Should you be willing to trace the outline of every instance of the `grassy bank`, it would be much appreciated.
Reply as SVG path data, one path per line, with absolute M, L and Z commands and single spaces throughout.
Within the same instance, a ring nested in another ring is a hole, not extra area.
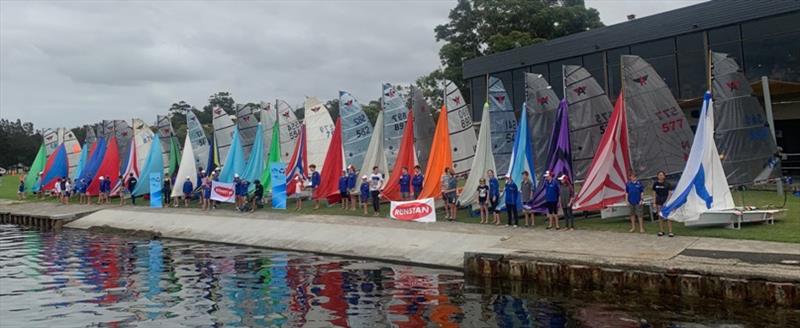
M 673 230 L 677 235 L 728 238 L 800 243 L 800 199 L 792 195 L 787 195 L 785 205 L 788 210 L 785 219 L 777 221 L 774 225 L 762 224 L 755 224 L 745 225 L 742 230 L 736 230 L 719 227 L 693 228 L 688 228 L 679 223 L 673 224 Z M 760 208 L 771 207 L 781 207 L 784 203 L 784 197 L 778 197 L 775 192 L 765 191 L 748 191 L 742 192 L 736 191 L 733 195 L 737 205 L 755 206 Z M 627 218 L 600 219 L 597 214 L 586 218 L 579 216 L 576 224 L 579 229 L 604 231 L 627 232 L 630 227 Z M 353 211 L 341 209 L 337 204 L 327 207 L 324 203 L 320 209 L 313 211 L 311 201 L 304 201 L 303 208 L 299 213 L 306 214 L 364 216 L 362 210 Z M 13 176 L 0 177 L 0 199 L 16 199 L 16 191 L 19 177 Z M 477 224 L 481 219 L 477 216 L 471 216 L 467 210 L 460 210 L 458 221 Z M 290 199 L 287 204 L 288 210 L 274 210 L 267 207 L 258 211 L 294 212 L 294 200 Z M 646 226 L 647 232 L 655 234 L 658 230 L 658 223 L 647 221 Z M 536 218 L 536 229 L 543 229 L 545 225 L 543 216 L 539 214 Z M 384 216 L 388 211 L 389 205 L 384 203 L 382 207 Z M 217 210 L 232 210 L 231 205 L 226 205 Z M 500 221 L 505 222 L 506 216 L 502 213 Z M 29 195 L 28 201 L 39 201 Z M 439 217 L 443 217 L 443 211 L 439 209 Z M 145 206 L 145 202 L 141 201 L 139 206 Z M 371 217 L 371 213 L 366 216 Z

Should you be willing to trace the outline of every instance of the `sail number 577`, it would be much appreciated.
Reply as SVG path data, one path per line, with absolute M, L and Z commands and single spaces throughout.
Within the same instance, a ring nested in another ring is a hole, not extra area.
M 661 129 L 663 133 L 669 133 L 678 129 L 682 129 L 683 127 L 684 122 L 683 118 L 678 118 L 680 119 L 672 120 L 661 124 Z

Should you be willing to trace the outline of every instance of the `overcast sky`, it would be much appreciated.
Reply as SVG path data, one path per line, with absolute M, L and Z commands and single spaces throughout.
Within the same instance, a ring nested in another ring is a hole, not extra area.
M 217 91 L 230 91 L 237 102 L 273 101 L 278 97 L 292 104 L 301 104 L 306 94 L 328 99 L 337 97 L 339 89 L 349 91 L 362 102 L 379 98 L 382 82 L 408 83 L 438 67 L 438 46 L 434 39 L 433 28 L 447 21 L 447 14 L 456 1 L 255 1 L 225 2 L 199 1 L 77 1 L 37 2 L 0 0 L 0 117 L 34 122 L 36 128 L 72 126 L 107 119 L 129 119 L 134 116 L 155 122 L 155 115 L 166 112 L 172 102 L 184 100 L 199 108 L 206 104 L 208 96 Z M 587 6 L 598 9 L 605 25 L 621 22 L 631 13 L 641 17 L 702 1 L 586 0 Z

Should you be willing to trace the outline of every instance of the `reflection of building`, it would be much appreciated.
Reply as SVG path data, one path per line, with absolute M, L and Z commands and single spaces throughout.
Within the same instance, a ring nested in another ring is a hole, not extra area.
M 696 117 L 707 82 L 706 54 L 708 50 L 732 54 L 743 69 L 758 97 L 762 94 L 760 79 L 763 75 L 769 78 L 776 124 L 778 143 L 788 153 L 797 153 L 795 162 L 784 163 L 784 168 L 800 167 L 800 143 L 791 141 L 800 139 L 800 22 L 800 2 L 780 0 L 744 1 L 715 0 L 647 17 L 571 35 L 526 47 L 473 59 L 464 63 L 463 74 L 469 88 L 474 120 L 479 122 L 486 91 L 486 74 L 502 79 L 517 111 L 524 100 L 524 72 L 543 74 L 558 95 L 562 96 L 562 65 L 583 65 L 606 90 L 613 102 L 620 88 L 620 55 L 631 54 L 641 56 L 653 66 L 666 82 L 684 109 Z

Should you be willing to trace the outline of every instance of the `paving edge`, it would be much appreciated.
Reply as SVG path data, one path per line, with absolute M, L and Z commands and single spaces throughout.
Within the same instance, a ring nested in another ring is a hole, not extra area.
M 596 261 L 539 257 L 537 255 L 491 252 L 467 252 L 464 256 L 464 274 L 470 278 L 498 279 L 529 282 L 540 285 L 561 286 L 584 290 L 596 290 L 613 292 L 626 291 L 649 294 L 658 294 L 692 298 L 707 298 L 753 304 L 800 308 L 800 282 L 794 279 L 770 279 L 755 276 L 727 275 L 677 267 L 660 267 L 650 264 L 620 263 L 601 263 Z

